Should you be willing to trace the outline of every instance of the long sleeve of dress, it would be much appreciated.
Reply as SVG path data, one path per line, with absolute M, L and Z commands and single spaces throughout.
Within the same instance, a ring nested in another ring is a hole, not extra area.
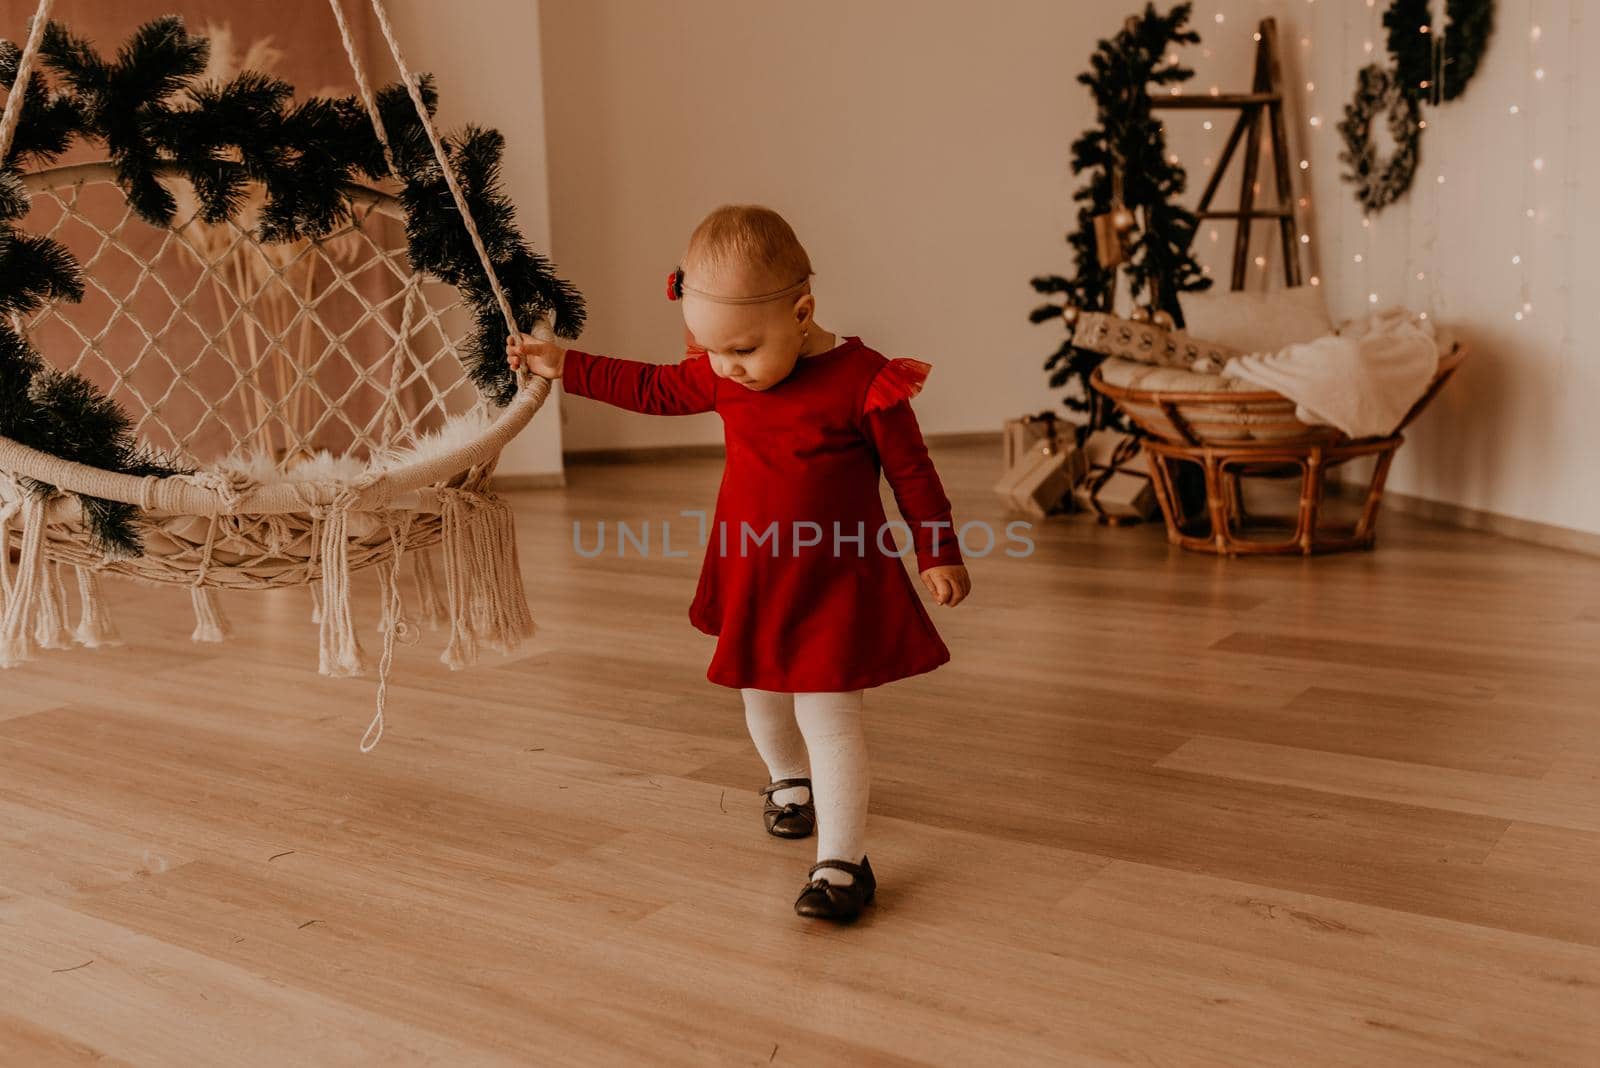
M 716 378 L 705 353 L 696 353 L 675 364 L 658 364 L 597 355 L 570 348 L 566 353 L 562 379 L 564 388 L 572 394 L 588 397 L 635 412 L 660 415 L 686 415 L 712 411 L 715 406 Z
M 885 367 L 869 393 L 862 424 L 873 444 L 900 511 L 911 530 L 919 573 L 935 566 L 961 565 L 963 561 L 953 524 L 951 504 L 929 455 L 909 399 L 919 388 L 928 366 L 917 361 L 895 360 Z

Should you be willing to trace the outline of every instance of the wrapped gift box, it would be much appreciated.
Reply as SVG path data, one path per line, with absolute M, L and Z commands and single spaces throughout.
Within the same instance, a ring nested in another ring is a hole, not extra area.
M 1095 512 L 1103 522 L 1128 522 L 1153 518 L 1158 506 L 1148 468 L 1148 462 L 1138 438 L 1111 430 L 1097 430 L 1085 439 L 1081 448 L 1087 468 L 1087 475 L 1074 489 L 1075 500 L 1080 507 Z
M 1172 331 L 1149 321 L 1134 321 L 1103 312 L 1084 311 L 1080 314 L 1073 333 L 1073 344 L 1078 347 L 1103 354 L 1160 366 L 1175 367 L 1202 372 L 1219 372 L 1227 360 L 1242 354 L 1228 346 L 1195 338 L 1181 331 Z
M 994 488 L 1014 508 L 1039 518 L 1062 509 L 1070 510 L 1072 491 L 1088 473 L 1087 461 L 1082 450 L 1071 444 L 1071 437 L 1057 441 L 1053 448 L 1048 442 L 1037 444 L 1019 460 Z
M 1043 411 L 1036 415 L 1030 415 L 1005 420 L 1003 428 L 1003 471 L 1009 474 L 1016 465 L 1039 445 L 1053 440 L 1062 441 L 1069 444 L 1075 441 L 1076 425 L 1057 416 L 1055 412 Z

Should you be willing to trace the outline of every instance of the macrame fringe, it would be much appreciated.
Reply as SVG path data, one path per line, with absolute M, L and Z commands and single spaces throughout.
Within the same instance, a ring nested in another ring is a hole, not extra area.
M 323 611 L 322 582 L 312 579 L 307 585 L 310 595 L 312 604 L 311 611 L 311 622 L 318 624 L 322 623 Z
M 73 633 L 73 639 L 79 644 L 89 648 L 97 648 L 122 644 L 122 638 L 112 619 L 101 585 L 98 573 L 91 568 L 77 567 L 76 571 L 80 597 L 81 612 L 79 622 Z
M 210 587 L 192 586 L 191 597 L 197 625 L 191 635 L 193 641 L 203 643 L 220 643 L 231 637 L 233 633 L 231 625 L 222 610 L 217 590 Z
M 445 584 L 450 636 L 441 660 L 454 671 L 477 662 L 480 643 L 502 652 L 511 652 L 536 631 L 523 588 L 516 549 L 513 513 L 504 502 L 492 496 L 453 492 L 445 498 L 442 514 Z
M 59 564 L 47 562 L 43 565 L 37 598 L 34 639 L 40 649 L 55 650 L 70 648 L 72 643 L 68 621 L 65 591 L 61 580 Z
M 20 512 L 21 521 L 19 561 L 16 572 L 8 577 L 3 618 L 0 616 L 0 668 L 10 668 L 31 659 L 33 652 L 30 625 L 39 590 L 44 581 L 45 562 L 43 554 L 45 501 L 36 495 L 28 494 L 7 509 L 0 531 L 3 535 L 4 555 L 9 553 L 11 516 Z
M 431 628 L 436 628 L 447 620 L 439 590 L 431 550 L 417 550 L 412 555 L 413 575 L 418 594 L 417 609 L 419 615 L 428 621 Z
M 363 651 L 357 636 L 352 611 L 348 534 L 350 501 L 346 500 L 329 507 L 321 517 L 320 561 L 322 572 L 322 600 L 320 618 L 319 672 L 331 677 L 350 677 L 362 674 L 365 668 Z

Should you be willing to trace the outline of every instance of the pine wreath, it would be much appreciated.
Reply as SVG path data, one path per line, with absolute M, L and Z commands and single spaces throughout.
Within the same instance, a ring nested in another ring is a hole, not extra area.
M 0 171 L 0 427 L 0 437 L 102 470 L 135 475 L 167 475 L 183 469 L 135 443 L 130 421 L 121 408 L 80 375 L 51 370 L 8 320 L 56 299 L 79 300 L 84 296 L 80 265 L 65 247 L 49 237 L 24 233 L 12 225 L 29 212 L 21 167 L 49 165 L 80 137 L 103 146 L 132 209 L 157 228 L 173 225 L 178 204 L 159 176 L 174 169 L 191 184 L 208 224 L 237 218 L 250 183 L 260 183 L 267 195 L 255 237 L 265 243 L 322 238 L 352 217 L 348 187 L 358 180 L 398 179 L 411 263 L 459 290 L 477 324 L 462 361 L 484 398 L 503 406 L 516 394 L 515 376 L 503 358 L 506 328 L 485 272 L 451 199 L 443 173 L 403 84 L 390 85 L 376 95 L 395 161 L 392 174 L 363 105 L 353 96 L 295 100 L 292 85 L 250 70 L 221 85 L 199 81 L 211 48 L 208 39 L 190 34 L 179 16 L 166 16 L 142 25 L 112 58 L 55 22 L 47 24 L 39 56 L 55 87 L 37 71 L 29 75 L 20 124 Z M 470 127 L 445 138 L 447 153 L 513 312 L 522 323 L 549 316 L 558 335 L 575 336 L 585 319 L 582 297 L 521 236 L 499 178 L 504 139 L 496 130 Z M 138 556 L 142 550 L 133 506 L 84 497 L 84 513 L 97 547 L 109 556 Z M 14 90 L 21 50 L 11 41 L 0 41 L 0 85 Z M 438 105 L 431 79 L 423 75 L 421 88 L 430 116 Z M 54 487 L 29 484 L 29 491 L 48 495 Z
M 1413 181 L 1420 156 L 1420 105 L 1416 98 L 1405 92 L 1393 72 L 1373 63 L 1360 70 L 1354 99 L 1345 106 L 1345 117 L 1338 126 L 1345 145 L 1339 159 L 1349 167 L 1342 178 L 1356 186 L 1357 199 L 1368 212 L 1375 212 L 1396 201 L 1408 191 Z M 1373 121 L 1381 116 L 1396 144 L 1395 152 L 1385 159 L 1380 159 L 1374 136 Z
M 1493 0 L 1447 0 L 1446 24 L 1442 30 L 1433 24 L 1431 0 L 1395 0 L 1384 15 L 1388 48 L 1394 58 L 1399 82 L 1408 95 L 1427 99 L 1432 105 L 1459 98 L 1480 65 L 1493 27 Z

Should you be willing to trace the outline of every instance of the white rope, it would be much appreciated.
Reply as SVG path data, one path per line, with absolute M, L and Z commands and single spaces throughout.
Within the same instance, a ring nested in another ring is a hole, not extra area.
M 434 127 L 415 77 L 408 67 L 392 26 L 383 0 L 369 0 L 427 136 L 470 238 L 477 252 L 508 329 L 512 334 L 519 333 L 519 328 L 457 179 L 441 141 Z
M 0 163 L 4 162 L 9 152 L 14 135 L 18 125 L 34 60 L 39 50 L 53 0 L 40 0 L 30 28 L 29 36 L 20 57 L 16 77 L 7 100 L 3 116 L 0 120 Z
M 29 629 L 45 566 L 43 547 L 45 527 L 45 501 L 31 493 L 23 497 L 21 507 L 21 539 L 18 568 L 10 586 L 3 616 L 0 620 L 0 667 L 12 667 L 31 657 L 32 645 Z
M 408 644 L 416 640 L 415 628 L 404 618 L 400 576 L 400 565 L 415 514 L 409 511 L 404 513 L 404 522 L 396 522 L 392 513 L 386 514 L 385 521 L 393 552 L 391 560 L 385 569 L 380 569 L 380 584 L 384 622 L 383 647 L 379 665 L 375 713 L 360 743 L 361 752 L 370 753 L 381 739 L 385 726 L 387 692 L 397 639 Z
M 360 60 L 358 52 L 340 0 L 329 0 L 358 89 L 381 146 L 391 174 L 399 179 L 389 140 L 373 93 Z

